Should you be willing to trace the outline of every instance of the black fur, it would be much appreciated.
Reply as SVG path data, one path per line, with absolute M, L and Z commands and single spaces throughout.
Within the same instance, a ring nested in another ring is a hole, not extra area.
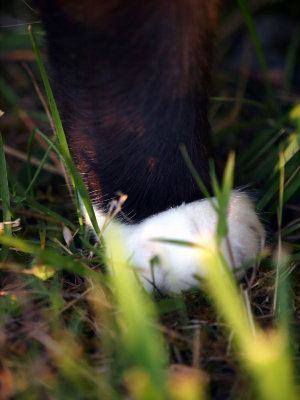
M 185 145 L 194 165 L 204 182 L 209 186 L 208 159 L 211 155 L 210 142 L 210 130 L 207 115 L 210 58 L 213 42 L 216 7 L 215 0 L 109 0 L 105 1 L 89 0 L 81 2 L 77 0 L 38 0 L 47 35 L 48 50 L 52 73 L 52 82 L 71 152 L 97 205 L 105 210 L 118 191 L 129 196 L 122 210 L 135 222 L 173 206 L 199 199 L 202 195 L 187 168 L 179 149 L 180 144 Z

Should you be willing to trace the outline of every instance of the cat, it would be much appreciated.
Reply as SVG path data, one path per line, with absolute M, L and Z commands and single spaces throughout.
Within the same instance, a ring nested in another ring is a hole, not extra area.
M 207 108 L 212 57 L 217 20 L 218 2 L 214 0 L 151 0 L 142 2 L 137 0 L 84 0 L 37 0 L 46 32 L 51 79 L 70 150 L 89 192 L 100 229 L 106 225 L 104 235 L 118 225 L 131 264 L 138 268 L 142 282 L 149 292 L 153 287 L 153 272 L 150 265 L 156 260 L 154 271 L 155 285 L 160 291 L 178 292 L 198 285 L 197 275 L 204 275 L 196 248 L 151 240 L 157 238 L 187 241 L 202 245 L 214 240 L 217 223 L 217 214 L 209 199 L 205 198 L 186 164 L 181 149 L 185 149 L 204 184 L 211 193 L 209 161 L 213 154 Z M 265 233 L 248 196 L 239 190 L 232 190 L 227 213 L 228 235 L 221 245 L 222 252 L 230 267 L 235 268 L 256 258 L 263 249 Z M 107 216 L 115 204 L 122 206 L 115 221 L 107 225 Z

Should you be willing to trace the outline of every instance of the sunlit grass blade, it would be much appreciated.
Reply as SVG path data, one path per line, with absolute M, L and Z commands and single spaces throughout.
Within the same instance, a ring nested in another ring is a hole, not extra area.
M 289 117 L 294 125 L 297 133 L 298 132 L 299 134 L 300 130 L 300 103 L 298 103 L 292 108 L 289 114 Z
M 283 247 L 282 242 L 282 217 L 284 201 L 285 165 L 285 159 L 284 154 L 281 150 L 279 153 L 279 166 L 280 170 L 279 179 L 279 203 L 277 212 L 278 228 L 278 239 L 276 259 L 276 271 L 275 286 L 273 304 L 273 311 L 277 316 L 278 321 L 281 328 L 285 333 L 288 338 L 291 336 L 291 308 L 292 306 L 290 301 L 291 295 L 289 276 L 286 272 L 288 264 L 289 258 L 286 251 Z
M 226 222 L 226 211 L 232 188 L 233 179 L 234 158 L 231 154 L 226 167 L 222 186 L 218 182 L 215 174 L 212 170 L 212 182 L 217 202 L 217 208 L 219 223 L 215 241 L 201 244 L 201 246 L 196 246 L 199 250 L 199 263 L 205 268 L 206 282 L 205 286 L 209 295 L 233 333 L 233 337 L 238 349 L 238 353 L 241 363 L 253 379 L 254 387 L 260 399 L 265 400 L 280 400 L 287 397 L 296 400 L 298 395 L 293 378 L 293 368 L 289 348 L 288 336 L 286 331 L 287 323 L 281 322 L 281 329 L 268 332 L 260 329 L 252 314 L 250 307 L 244 304 L 232 273 L 229 269 L 220 250 L 220 240 L 224 237 Z M 280 197 L 280 212 L 282 212 L 283 202 L 284 174 L 284 153 L 281 154 L 280 179 L 281 192 Z M 280 301 L 285 311 L 287 296 L 287 287 L 280 283 Z M 172 241 L 173 244 L 188 246 L 193 244 L 188 242 Z
M 220 233 L 218 230 L 215 242 L 206 244 L 199 249 L 199 259 L 205 268 L 206 286 L 208 293 L 220 312 L 223 318 L 228 324 L 233 333 L 233 338 L 238 348 L 238 353 L 241 363 L 252 377 L 255 389 L 262 400 L 279 400 L 286 398 L 296 399 L 298 395 L 293 378 L 293 368 L 289 350 L 288 335 L 284 328 L 287 328 L 287 324 L 281 324 L 281 330 L 269 332 L 262 331 L 258 326 L 252 314 L 251 309 L 244 304 L 232 273 L 229 269 L 220 251 Z M 222 190 L 218 189 L 217 200 L 230 195 L 230 188 L 232 184 L 233 168 L 233 159 L 229 161 L 225 172 Z M 284 158 L 281 154 L 281 175 L 280 179 L 281 189 L 281 208 L 282 204 L 284 183 Z M 286 287 L 281 286 L 281 303 L 285 310 L 286 304 Z M 219 212 L 219 219 L 226 217 Z M 218 208 L 223 208 L 222 203 Z
M 218 225 L 217 229 L 218 237 L 220 240 L 226 235 L 227 231 L 226 216 L 227 208 L 229 203 L 231 191 L 233 186 L 233 181 L 234 169 L 235 157 L 234 153 L 230 153 L 227 162 L 224 173 L 223 183 L 222 188 L 219 183 L 217 175 L 215 169 L 214 163 L 210 160 L 210 172 L 212 187 L 214 193 L 217 200 L 217 203 L 212 199 L 211 195 L 196 170 L 189 156 L 185 147 L 181 145 L 180 149 L 187 166 L 200 189 L 218 215 Z
M 155 326 L 157 324 L 156 315 L 153 303 L 140 286 L 136 280 L 135 275 L 129 265 L 124 247 L 122 233 L 116 225 L 111 225 L 105 232 L 106 253 L 111 270 L 111 278 L 116 294 L 116 298 L 120 308 L 120 323 L 121 335 L 120 339 L 122 344 L 124 361 L 128 364 L 129 371 L 134 372 L 134 376 L 143 376 L 145 385 L 141 390 L 138 399 L 164 399 L 164 389 L 165 381 L 163 366 L 166 361 L 166 356 L 164 352 L 162 338 Z
M 228 206 L 229 199 L 233 186 L 234 169 L 235 161 L 235 157 L 234 153 L 230 153 L 227 161 L 224 173 L 223 182 L 223 196 Z
M 215 170 L 214 166 L 211 162 L 211 178 L 213 190 L 216 198 L 216 209 L 218 216 L 217 232 L 216 233 L 219 244 L 224 236 L 225 237 L 227 233 L 227 223 L 226 218 L 227 210 L 233 185 L 234 164 L 235 158 L 234 153 L 230 153 L 227 161 L 224 173 L 222 185 L 219 184 L 217 176 Z
M 82 225 L 82 219 L 78 195 L 79 193 L 89 216 L 91 222 L 97 235 L 100 235 L 100 231 L 98 226 L 93 207 L 90 200 L 88 192 L 80 175 L 71 157 L 61 120 L 59 114 L 52 91 L 44 65 L 34 36 L 30 26 L 29 28 L 29 33 L 34 49 L 41 74 L 47 95 L 53 120 L 56 130 L 65 164 L 69 172 L 74 189 L 74 193 L 77 205 L 77 212 L 79 217 L 79 221 Z
M 252 377 L 259 398 L 263 400 L 281 400 L 287 398 L 292 400 L 296 400 L 298 396 L 293 378 L 293 370 L 286 335 L 280 331 L 275 331 L 265 332 L 259 329 L 253 317 L 249 318 L 247 314 L 247 309 L 242 300 L 231 272 L 226 265 L 216 243 L 207 243 L 207 247 L 199 250 L 199 257 L 201 264 L 205 266 L 206 282 L 209 295 L 221 313 L 222 317 L 229 325 L 233 332 L 233 338 L 238 347 L 238 355 L 242 363 Z
M 282 150 L 283 155 L 285 163 L 286 163 L 292 159 L 300 150 L 300 133 L 294 133 L 290 135 L 289 136 L 285 143 L 286 147 L 284 150 Z M 280 162 L 279 162 L 275 165 L 273 174 L 280 170 Z
M 300 172 L 299 167 L 299 163 L 297 159 L 299 154 L 300 146 L 300 134 L 292 133 L 282 145 L 283 146 L 284 144 L 285 148 L 282 152 L 285 164 L 286 176 L 286 182 L 284 196 L 284 203 L 293 195 L 299 190 L 300 186 L 300 181 L 298 178 Z M 262 209 L 267 205 L 276 194 L 278 190 L 278 182 L 277 177 L 280 172 L 280 163 L 278 162 L 274 164 L 273 160 L 273 166 L 269 173 L 269 177 L 267 182 L 268 186 L 268 189 L 261 198 L 258 203 L 258 208 Z M 274 212 L 274 204 L 272 208 Z M 272 162 L 272 159 L 269 160 Z
M 293 307 L 292 302 L 292 296 L 290 274 L 289 276 L 288 267 L 289 263 L 291 260 L 288 254 L 284 248 L 277 251 L 276 260 L 274 260 L 276 263 L 276 267 L 278 271 L 278 281 L 276 304 L 275 301 L 275 292 L 274 295 L 274 303 L 277 321 L 280 328 L 285 335 L 288 342 L 291 345 L 294 333 L 292 323 L 292 311 Z
M 19 238 L 9 236 L 5 235 L 0 236 L 0 241 L 3 245 L 12 247 L 18 249 L 22 252 L 33 255 L 41 259 L 44 263 L 46 265 L 58 270 L 68 270 L 74 273 L 78 273 L 80 275 L 89 277 L 99 281 L 100 275 L 96 272 L 91 269 L 84 264 L 76 260 L 74 256 L 59 255 L 59 254 L 49 249 L 44 249 L 39 246 Z

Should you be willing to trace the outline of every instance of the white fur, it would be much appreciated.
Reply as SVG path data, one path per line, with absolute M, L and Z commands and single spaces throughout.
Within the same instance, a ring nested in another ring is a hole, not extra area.
M 180 205 L 150 217 L 140 223 L 132 225 L 119 224 L 125 247 L 132 266 L 136 267 L 142 282 L 148 291 L 153 290 L 151 268 L 151 259 L 157 256 L 159 260 L 158 265 L 154 265 L 154 272 L 155 286 L 162 291 L 169 290 L 173 292 L 179 292 L 198 285 L 199 283 L 195 276 L 204 276 L 203 266 L 199 265 L 199 250 L 195 248 L 176 244 L 159 242 L 152 240 L 159 238 L 192 242 L 200 246 L 215 238 L 217 219 L 217 215 L 207 198 L 192 203 Z M 251 202 L 246 194 L 238 191 L 233 191 L 231 197 L 227 215 L 228 232 L 227 241 L 223 241 L 221 248 L 223 255 L 231 267 L 237 267 L 256 258 L 262 250 L 264 243 L 264 230 L 258 219 Z M 101 230 L 106 219 L 102 212 L 95 209 L 96 217 Z M 115 222 L 113 222 L 104 229 L 104 239 L 106 233 Z M 228 243 L 230 244 L 231 254 L 228 250 Z

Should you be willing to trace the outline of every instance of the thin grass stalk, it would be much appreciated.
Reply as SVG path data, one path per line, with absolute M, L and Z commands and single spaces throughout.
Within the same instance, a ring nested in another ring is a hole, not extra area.
M 90 200 L 88 192 L 80 175 L 72 159 L 68 146 L 66 138 L 60 117 L 49 81 L 37 44 L 30 25 L 29 25 L 28 29 L 41 74 L 46 92 L 53 120 L 61 148 L 61 152 L 66 166 L 70 175 L 73 187 L 74 187 L 74 194 L 76 202 L 77 211 L 79 222 L 81 227 L 83 226 L 83 222 L 78 193 L 79 193 L 81 197 L 88 214 L 93 227 L 97 235 L 99 236 L 100 232 L 92 204 Z
M 277 214 L 278 224 L 278 245 L 277 249 L 278 253 L 278 261 L 276 265 L 276 271 L 275 286 L 273 304 L 273 313 L 276 314 L 277 304 L 278 290 L 279 280 L 280 268 L 281 264 L 280 262 L 282 254 L 281 230 L 282 222 L 283 199 L 284 191 L 285 161 L 284 155 L 281 150 L 279 153 L 279 205 Z
M 39 166 L 36 171 L 29 184 L 26 190 L 25 191 L 25 197 L 30 191 L 32 193 L 33 186 L 40 173 L 43 168 L 44 165 L 47 160 L 52 149 L 51 146 L 49 146 L 42 159 Z
M 258 101 L 253 100 L 244 98 L 229 97 L 215 96 L 211 96 L 209 101 L 216 102 L 232 103 L 236 103 L 243 104 L 252 105 L 256 107 L 261 109 L 265 109 L 266 107 L 266 105 Z
M 10 208 L 10 198 L 8 182 L 7 169 L 5 156 L 4 149 L 1 132 L 0 133 L 0 192 L 2 204 L 2 210 L 4 226 L 4 231 L 6 235 L 11 235 L 11 227 L 10 223 L 12 214 Z
M 192 162 L 185 146 L 181 144 L 180 148 L 183 158 L 185 162 L 195 181 L 199 187 L 205 197 L 209 200 L 212 207 L 216 212 L 216 206 L 215 202 L 211 199 L 211 195 L 199 175 Z
M 76 230 L 76 226 L 66 218 L 65 218 L 59 214 L 45 206 L 36 201 L 32 198 L 28 196 L 24 202 L 28 207 L 38 210 L 44 214 L 49 216 L 53 218 L 63 224 L 67 226 L 74 231 Z
M 30 134 L 27 145 L 27 174 L 28 184 L 29 186 L 32 179 L 31 168 L 31 153 L 32 145 L 35 134 L 35 130 L 33 130 Z M 34 195 L 33 188 L 32 186 L 30 189 L 30 192 L 32 196 Z
M 9 190 L 7 168 L 2 135 L 0 131 L 0 197 L 2 204 L 2 209 L 3 227 L 5 235 L 11 236 L 12 232 L 11 221 L 12 214 L 10 208 L 10 195 Z M 8 248 L 4 245 L 1 250 L 1 254 L 0 259 L 3 263 L 7 257 L 8 253 Z M 1 231 L 0 234 L 1 236 Z
M 269 105 L 272 110 L 276 109 L 276 104 L 275 104 L 273 91 L 269 75 L 268 67 L 260 41 L 258 35 L 256 31 L 255 25 L 249 9 L 247 0 L 238 0 L 239 8 L 240 6 L 241 13 L 246 25 L 252 41 L 256 51 L 264 78 L 265 88 L 266 88 L 267 98 Z

